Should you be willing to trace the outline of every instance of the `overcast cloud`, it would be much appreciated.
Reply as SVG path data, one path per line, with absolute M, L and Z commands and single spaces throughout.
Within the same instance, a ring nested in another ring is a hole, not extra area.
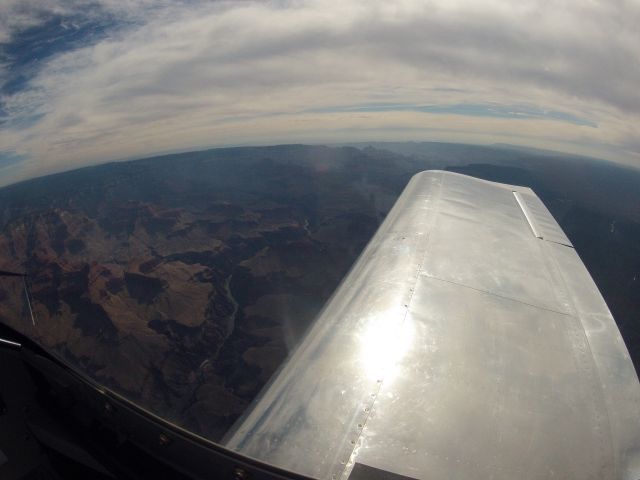
M 505 142 L 585 154 L 640 167 L 640 3 L 611 1 L 546 2 L 542 1 L 335 1 L 225 2 L 49 1 L 8 1 L 0 4 L 1 82 L 0 185 L 41 174 L 100 162 L 217 145 L 263 144 L 289 142 L 336 142 L 370 140 L 434 140 L 479 143 Z

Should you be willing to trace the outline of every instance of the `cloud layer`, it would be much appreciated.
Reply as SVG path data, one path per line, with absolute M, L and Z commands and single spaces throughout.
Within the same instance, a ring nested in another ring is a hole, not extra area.
M 640 81 L 640 4 L 631 2 L 453 1 L 312 1 L 184 3 L 114 2 L 8 2 L 0 8 L 0 39 L 3 43 L 0 76 L 2 82 L 0 150 L 6 158 L 19 159 L 0 166 L 0 184 L 81 165 L 207 146 L 301 141 L 320 142 L 371 140 L 439 140 L 477 143 L 508 142 L 595 155 L 640 167 L 640 95 L 636 92 Z M 48 36 L 57 39 L 47 51 L 42 40 Z M 28 57 L 30 44 L 40 58 Z

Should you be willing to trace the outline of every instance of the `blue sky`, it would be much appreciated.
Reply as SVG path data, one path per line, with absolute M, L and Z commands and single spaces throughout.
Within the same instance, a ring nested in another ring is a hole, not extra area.
M 425 140 L 487 144 L 504 142 L 600 157 L 640 167 L 640 49 L 640 3 L 620 1 L 558 2 L 489 0 L 483 2 L 461 1 L 296 0 L 263 2 L 242 1 L 48 0 L 6 0 L 0 4 L 0 185 L 44 174 L 102 162 L 221 145 L 272 144 L 286 142 L 325 142 Z

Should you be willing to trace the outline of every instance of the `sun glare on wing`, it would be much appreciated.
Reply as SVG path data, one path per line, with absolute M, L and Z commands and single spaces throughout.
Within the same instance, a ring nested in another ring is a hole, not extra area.
M 379 380 L 392 381 L 396 376 L 399 363 L 412 346 L 414 335 L 414 326 L 410 316 L 406 315 L 406 307 L 400 307 L 385 311 L 374 316 L 370 319 L 360 342 L 360 360 L 363 370 L 368 378 L 372 380 Z

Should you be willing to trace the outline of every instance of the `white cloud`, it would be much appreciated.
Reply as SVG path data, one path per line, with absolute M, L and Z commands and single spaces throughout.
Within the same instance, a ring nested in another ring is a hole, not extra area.
M 102 2 L 104 10 L 136 22 L 91 46 L 52 57 L 31 81 L 28 89 L 4 99 L 12 121 L 22 126 L 0 132 L 0 150 L 13 150 L 27 158 L 20 175 L 0 183 L 79 165 L 202 146 L 291 141 L 335 141 L 368 139 L 421 139 L 479 142 L 505 141 L 603 156 L 640 166 L 638 139 L 640 67 L 639 4 L 620 2 L 579 2 L 503 1 L 391 2 L 355 1 L 227 2 L 153 6 L 146 2 Z M 597 124 L 596 128 L 553 119 L 512 119 L 405 111 L 335 112 L 330 107 L 387 103 L 425 105 L 485 104 L 526 106 L 558 112 Z M 18 26 L 1 26 L 8 37 Z M 36 21 L 19 19 L 20 25 Z

